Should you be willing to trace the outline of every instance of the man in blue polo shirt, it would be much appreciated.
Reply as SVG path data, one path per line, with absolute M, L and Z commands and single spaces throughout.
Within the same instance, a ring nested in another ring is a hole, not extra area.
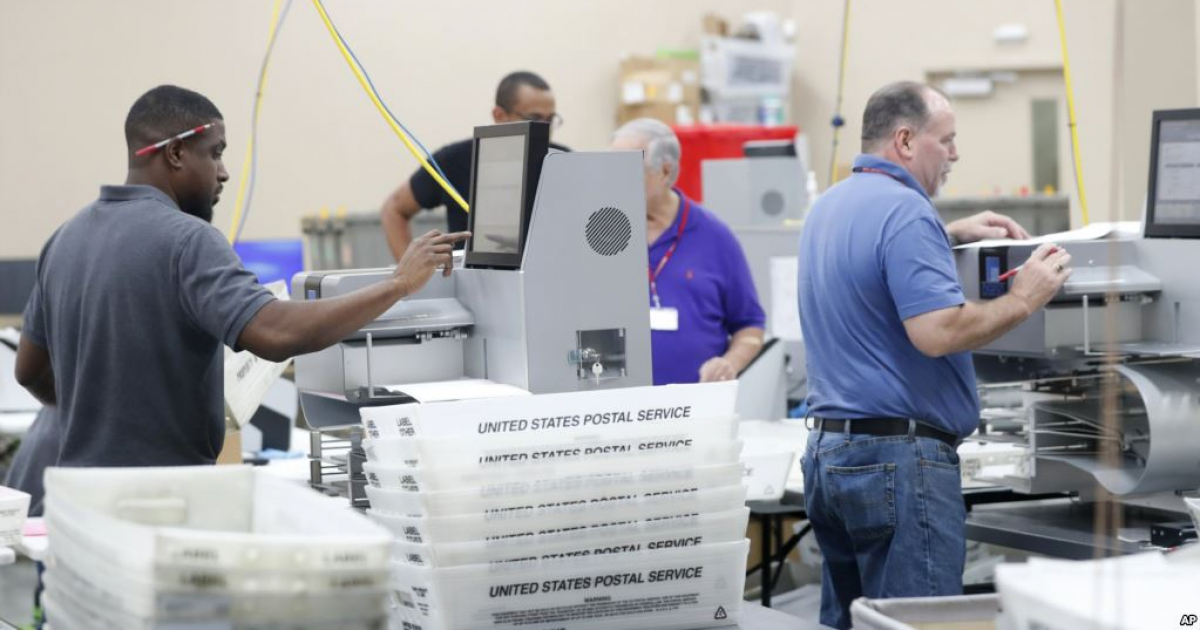
M 957 443 L 978 426 L 979 409 L 970 350 L 989 343 L 1047 304 L 1070 274 L 1068 253 L 1046 244 L 1034 252 L 1005 295 L 982 304 L 964 300 L 951 250 L 952 243 L 1028 235 L 1012 219 L 988 212 L 943 226 L 931 202 L 957 158 L 954 115 L 946 96 L 926 85 L 906 82 L 887 85 L 870 97 L 863 117 L 862 154 L 855 160 L 853 174 L 823 195 L 810 212 L 801 238 L 799 268 L 799 305 L 807 353 L 810 413 L 816 419 L 802 463 L 808 514 L 824 557 L 821 622 L 832 627 L 849 628 L 849 604 L 858 596 L 877 598 L 960 594 L 965 550 L 964 521 Z
M 649 264 L 653 373 L 654 385 L 731 380 L 756 357 L 763 344 L 765 314 L 759 303 L 744 253 L 732 232 L 714 215 L 685 197 L 674 185 L 678 176 L 681 151 L 677 137 L 667 124 L 651 119 L 637 119 L 621 127 L 614 136 L 612 149 L 644 150 L 646 167 L 647 242 L 649 247 Z

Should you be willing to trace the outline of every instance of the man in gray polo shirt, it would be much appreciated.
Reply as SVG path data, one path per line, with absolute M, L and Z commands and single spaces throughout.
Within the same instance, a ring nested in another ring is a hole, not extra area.
M 126 185 L 102 187 L 100 197 L 57 230 L 40 254 L 36 285 L 26 308 L 16 367 L 18 381 L 46 404 L 58 406 L 59 466 L 132 466 L 213 464 L 223 444 L 222 344 L 276 361 L 329 346 L 377 317 L 395 302 L 421 288 L 438 268 L 448 274 L 453 246 L 468 235 L 431 232 L 418 239 L 399 262 L 392 279 L 339 298 L 296 302 L 275 300 L 244 268 L 222 234 L 211 225 L 212 209 L 228 176 L 221 159 L 226 145 L 222 113 L 204 96 L 175 86 L 158 86 L 137 99 L 125 122 L 129 164 Z

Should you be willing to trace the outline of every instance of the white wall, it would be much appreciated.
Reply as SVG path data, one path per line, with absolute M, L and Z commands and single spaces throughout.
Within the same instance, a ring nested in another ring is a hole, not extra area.
M 252 97 L 270 14 L 271 0 L 123 0 L 114 3 L 83 0 L 0 1 L 0 185 L 6 204 L 0 235 L 0 257 L 33 257 L 56 226 L 95 197 L 98 185 L 124 179 L 123 119 L 131 101 L 151 86 L 168 81 L 206 93 L 225 113 L 230 143 L 226 164 L 233 176 L 213 221 L 223 229 L 228 226 L 248 129 Z M 468 136 L 473 125 L 487 123 L 497 80 L 508 71 L 525 67 L 541 73 L 552 83 L 566 123 L 556 138 L 578 149 L 603 149 L 614 126 L 618 62 L 624 54 L 652 54 L 658 47 L 685 48 L 698 45 L 701 15 L 710 10 L 730 17 L 752 10 L 771 10 L 796 19 L 799 29 L 793 118 L 810 132 L 820 182 L 825 182 L 840 36 L 841 2 L 826 0 L 516 0 L 500 3 L 472 0 L 364 2 L 326 0 L 328 8 L 394 110 L 431 147 Z M 300 217 L 324 206 L 371 209 L 416 166 L 354 81 L 307 0 L 295 0 L 276 51 L 261 122 L 258 182 L 246 238 L 298 237 Z M 869 92 L 892 79 L 923 79 L 928 72 L 961 68 L 1054 67 L 1060 62 L 1052 1 L 854 0 L 842 151 L 839 160 L 848 162 L 857 150 L 858 120 Z M 1197 92 L 1195 0 L 1135 0 L 1127 11 L 1126 67 L 1128 103 L 1122 113 L 1124 152 L 1134 158 L 1122 172 L 1144 189 L 1144 175 L 1133 178 L 1146 147 L 1132 130 L 1151 107 L 1195 105 Z M 1066 0 L 1089 193 L 1095 215 L 1106 212 L 1113 129 L 1111 46 L 1115 0 Z M 972 182 L 1018 167 L 990 160 L 984 147 L 971 147 L 971 129 L 960 129 L 966 151 L 953 181 Z M 1023 46 L 1003 47 L 992 42 L 992 28 L 1007 21 L 1027 24 L 1031 36 Z
M 1066 31 L 1074 84 L 1085 188 L 1092 220 L 1107 220 L 1114 208 L 1120 217 L 1138 218 L 1145 193 L 1150 110 L 1197 105 L 1196 1 L 1190 0 L 1124 0 L 1124 84 L 1120 104 L 1121 120 L 1114 120 L 1114 44 L 1116 0 L 1064 0 Z M 1062 58 L 1053 0 L 1007 0 L 1003 2 L 964 2 L 957 0 L 854 0 L 851 15 L 851 47 L 843 113 L 848 123 L 842 132 L 839 162 L 849 163 L 857 151 L 862 107 L 873 90 L 894 79 L 924 80 L 929 72 L 983 69 L 1060 69 Z M 841 22 L 841 3 L 824 0 L 794 0 L 794 13 L 801 22 L 795 113 L 819 152 L 815 161 L 822 186 L 826 182 Z M 996 146 L 997 129 L 1009 114 L 998 110 L 996 123 L 958 128 L 962 155 L 947 188 L 947 194 L 976 194 L 997 184 L 1010 193 L 1010 182 L 1029 177 L 1026 165 L 994 156 L 1014 150 L 1012 145 Z M 994 28 L 1011 22 L 1026 25 L 1030 37 L 1022 44 L 997 44 L 992 37 Z M 1060 179 L 1072 196 L 1073 220 L 1079 222 L 1079 204 L 1074 188 L 1071 154 L 1060 146 Z M 1119 202 L 1110 203 L 1115 131 L 1122 135 L 1117 163 L 1125 185 Z M 1013 130 L 1009 140 L 1027 155 L 1029 129 Z M 962 103 L 961 107 L 978 108 L 978 103 Z M 1066 120 L 1059 125 L 1066 134 Z
M 235 179 L 240 171 L 258 68 L 265 45 L 271 5 L 270 0 L 162 0 L 4 2 L 0 2 L 0 113 L 0 183 L 9 209 L 0 236 L 0 257 L 33 256 L 56 226 L 96 196 L 97 186 L 124 178 L 123 119 L 134 98 L 153 85 L 171 81 L 210 96 L 225 114 L 230 144 L 226 165 Z M 495 87 L 501 76 L 517 68 L 538 71 L 551 82 L 566 122 L 557 139 L 584 150 L 605 148 L 615 120 L 618 63 L 624 53 L 652 55 L 658 47 L 695 47 L 704 11 L 739 14 L 747 5 L 737 0 L 512 0 L 501 3 L 463 0 L 370 2 L 326 0 L 327 8 L 395 112 L 431 148 L 469 136 L 473 125 L 489 123 Z M 359 88 L 307 0 L 295 0 L 275 52 L 259 134 L 259 165 L 253 212 L 244 234 L 248 238 L 298 236 L 300 216 L 323 207 L 373 208 L 417 166 Z M 213 222 L 224 230 L 228 226 L 237 182 L 231 180 Z M 787 0 L 759 0 L 753 6 L 786 14 Z

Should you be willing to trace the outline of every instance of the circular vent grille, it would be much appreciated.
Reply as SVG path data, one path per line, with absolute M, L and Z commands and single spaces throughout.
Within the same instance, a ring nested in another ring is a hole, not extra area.
M 763 212 L 769 216 L 777 216 L 783 212 L 785 203 L 783 195 L 778 191 L 774 190 L 770 190 L 761 197 L 761 205 Z
M 618 209 L 611 207 L 605 207 L 595 212 L 589 217 L 586 228 L 586 237 L 591 248 L 597 253 L 603 256 L 613 256 L 623 251 L 629 244 L 632 232 L 631 223 L 627 216 Z

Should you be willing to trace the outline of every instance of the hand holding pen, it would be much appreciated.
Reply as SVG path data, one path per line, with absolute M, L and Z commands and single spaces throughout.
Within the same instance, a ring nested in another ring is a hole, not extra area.
M 1072 271 L 1069 265 L 1072 256 L 1064 249 L 1052 244 L 1043 244 L 1034 251 L 1024 265 L 1009 273 L 1014 274 L 1018 269 L 1024 271 L 1015 277 L 1007 293 L 1024 301 L 1031 312 L 1045 306 L 1060 290 Z
M 1016 267 L 1000 275 L 998 279 L 999 282 L 1005 282 L 1017 274 L 1025 265 L 1024 264 Z M 1060 248 L 1055 245 L 1051 245 L 1049 254 L 1054 254 L 1060 251 Z M 1062 271 L 1063 266 L 1059 265 L 1058 271 Z

